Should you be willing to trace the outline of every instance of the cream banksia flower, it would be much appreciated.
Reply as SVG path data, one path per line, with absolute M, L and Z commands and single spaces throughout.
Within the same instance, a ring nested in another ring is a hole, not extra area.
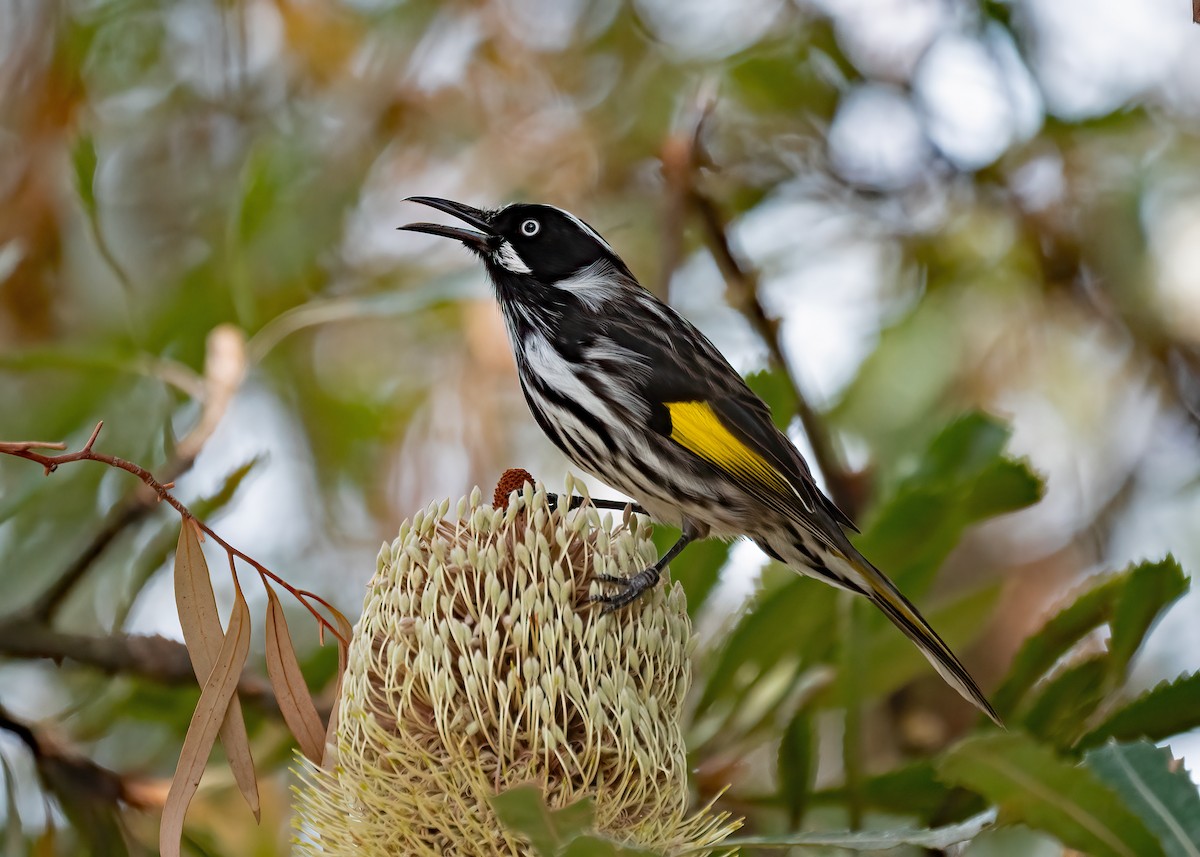
M 716 845 L 739 825 L 707 810 L 689 816 L 686 759 L 680 717 L 690 682 L 691 630 L 681 586 L 661 585 L 626 610 L 606 615 L 587 601 L 596 574 L 631 575 L 657 559 L 647 520 L 627 512 L 617 524 L 590 506 L 561 514 L 548 503 L 545 490 L 526 484 L 503 509 L 482 505 L 479 490 L 458 503 L 455 520 L 446 520 L 450 502 L 434 504 L 401 527 L 397 540 L 384 547 L 350 646 L 331 771 L 305 767 L 296 799 L 299 854 L 380 857 L 384 855 L 524 855 L 532 852 L 496 818 L 488 799 L 518 783 L 540 785 L 551 809 L 594 798 L 596 832 L 664 854 Z M 572 480 L 567 495 L 584 489 Z

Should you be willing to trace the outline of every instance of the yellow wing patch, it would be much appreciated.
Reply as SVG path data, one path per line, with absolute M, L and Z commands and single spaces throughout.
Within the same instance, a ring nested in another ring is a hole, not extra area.
M 732 434 L 721 422 L 709 404 L 697 401 L 665 403 L 670 415 L 672 427 L 671 439 L 703 459 L 748 482 L 762 485 L 784 493 L 791 493 L 789 483 L 767 460 Z

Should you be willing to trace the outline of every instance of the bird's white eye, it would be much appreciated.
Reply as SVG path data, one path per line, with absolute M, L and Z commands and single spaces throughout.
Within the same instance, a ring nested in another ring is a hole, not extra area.
M 534 237 L 540 230 L 540 225 L 538 221 L 533 219 L 527 219 L 521 224 L 520 229 L 521 233 L 526 237 Z

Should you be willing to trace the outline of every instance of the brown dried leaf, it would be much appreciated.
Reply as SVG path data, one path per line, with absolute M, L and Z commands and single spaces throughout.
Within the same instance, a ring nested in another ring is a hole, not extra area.
M 267 670 L 281 713 L 304 755 L 316 764 L 320 764 L 324 751 L 325 731 L 298 662 L 281 603 L 271 587 L 266 586 L 268 601 L 265 633 Z
M 184 638 L 198 681 L 205 682 L 211 673 L 224 638 L 208 568 L 194 527 L 185 522 L 181 532 L 175 560 L 175 596 Z M 261 820 L 261 809 L 254 765 L 240 702 L 235 695 L 231 700 L 220 730 L 220 737 L 232 772 L 242 794 L 257 820 Z
M 159 834 L 160 850 L 163 857 L 179 857 L 185 814 L 191 800 L 197 790 L 208 758 L 235 693 L 248 653 L 250 638 L 250 621 L 248 607 L 239 588 L 225 637 L 203 689 L 185 737 L 176 771 L 164 806 Z
M 337 674 L 324 745 L 325 751 L 321 761 L 321 767 L 328 769 L 332 762 L 331 754 L 336 742 L 336 733 L 340 708 L 341 690 L 344 676 L 348 661 L 348 646 L 353 634 L 353 628 L 348 619 L 338 611 L 330 609 L 329 613 L 337 626 L 341 638 L 347 641 L 346 646 L 338 642 L 339 650 L 339 657 Z

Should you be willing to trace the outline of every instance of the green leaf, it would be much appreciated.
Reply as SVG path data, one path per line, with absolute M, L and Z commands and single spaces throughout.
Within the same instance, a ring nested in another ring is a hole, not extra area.
M 756 604 L 743 614 L 728 636 L 713 666 L 696 711 L 698 717 L 720 698 L 743 693 L 787 657 L 798 659 L 797 670 L 827 657 L 833 645 L 829 622 L 835 610 L 836 590 L 818 581 L 800 577 L 780 566 L 772 566 L 764 571 L 764 581 L 769 585 L 783 579 L 783 584 L 762 591 Z
M 915 473 L 899 485 L 894 495 L 873 517 L 857 546 L 892 577 L 909 597 L 914 597 L 932 578 L 968 526 L 986 517 L 1026 506 L 1040 495 L 1040 483 L 1024 464 L 1003 458 L 1008 429 L 992 418 L 982 414 L 972 414 L 952 422 L 930 444 Z M 719 698 L 753 685 L 785 658 L 796 659 L 799 668 L 831 659 L 836 641 L 828 623 L 836 608 L 832 591 L 822 592 L 818 582 L 797 580 L 761 594 L 756 605 L 737 622 L 711 671 L 696 712 L 701 715 Z M 928 666 L 921 655 L 905 643 L 899 643 L 885 617 L 872 613 L 859 624 L 869 637 L 872 667 L 865 687 L 874 694 L 893 689 Z M 931 620 L 944 637 L 967 638 L 982 625 L 995 593 L 977 591 L 959 605 L 973 608 L 969 616 L 961 608 Z
M 861 798 L 865 806 L 892 813 L 925 817 L 931 816 L 942 808 L 951 790 L 945 783 L 938 779 L 931 761 L 923 759 L 893 770 L 864 779 L 860 789 Z M 844 803 L 847 799 L 845 787 L 816 791 L 811 797 L 811 804 L 827 805 L 833 803 Z
M 77 191 L 82 205 L 89 216 L 94 216 L 96 209 L 96 201 L 94 191 L 94 184 L 98 161 L 94 138 L 89 134 L 82 134 L 75 141 L 71 151 L 71 157 Z
M 802 711 L 796 714 L 784 729 L 777 754 L 777 776 L 780 796 L 788 814 L 790 828 L 795 829 L 799 827 L 804 815 L 816 770 L 815 739 L 811 718 L 808 712 Z
M 786 431 L 796 414 L 796 393 L 786 373 L 777 369 L 754 372 L 745 379 L 748 386 L 769 406 L 773 420 L 780 429 Z
M 491 803 L 498 816 L 506 828 L 525 837 L 535 852 L 542 857 L 554 857 L 571 839 L 592 827 L 594 816 L 594 806 L 591 799 L 586 799 L 559 810 L 551 810 L 545 804 L 542 791 L 537 785 L 526 784 L 511 788 L 491 798 Z
M 1023 823 L 1056 836 L 1065 845 L 1099 857 L 1151 857 L 1164 851 L 1139 817 L 1127 807 L 1121 798 L 1088 769 L 1058 758 L 1051 750 L 1035 742 L 1031 737 L 1016 733 L 999 733 L 968 739 L 949 751 L 938 764 L 938 771 L 944 780 L 974 790 L 998 806 L 1002 823 Z
M 1037 501 L 1041 494 L 1041 482 L 1024 463 L 1005 458 L 1003 450 L 1010 432 L 1003 424 L 982 413 L 971 413 L 950 423 L 927 447 L 915 472 L 900 482 L 890 497 L 868 521 L 855 545 L 888 575 L 910 599 L 917 597 L 929 586 L 939 568 L 970 526 L 993 516 L 1021 509 Z
M 575 838 L 560 852 L 562 857 L 661 857 L 654 852 L 621 844 L 608 838 L 595 835 L 583 835 Z
M 1085 727 L 1088 718 L 1096 709 L 1105 696 L 1105 677 L 1109 672 L 1109 656 L 1102 655 L 1068 667 L 1048 682 L 1039 695 L 1032 702 L 1018 721 L 1033 735 L 1060 748 L 1070 747 Z
M 1191 673 L 1161 683 L 1122 707 L 1108 714 L 1106 718 L 1077 742 L 1077 748 L 1084 749 L 1098 745 L 1111 738 L 1126 740 L 1141 738 L 1157 741 L 1200 727 L 1200 673 Z
M 1174 761 L 1170 752 L 1145 741 L 1129 744 L 1111 743 L 1086 755 L 1085 763 L 1102 780 L 1116 791 L 1158 837 L 1168 857 L 1200 857 L 1200 793 L 1181 764 L 1172 771 Z
M 1141 571 L 1131 575 L 1120 597 L 1115 602 L 1111 621 L 1112 633 L 1109 649 L 1113 656 L 1113 671 L 1111 678 L 1115 684 L 1122 678 L 1129 663 L 1150 629 L 1165 609 L 1188 590 L 1188 580 L 1178 562 L 1169 554 L 1158 563 L 1141 565 Z
M 936 850 L 942 850 L 974 838 L 995 822 L 996 814 L 993 809 L 956 824 L 932 829 L 888 830 L 822 834 L 811 833 L 781 836 L 743 837 L 723 841 L 722 847 L 752 847 L 758 849 L 781 849 L 801 846 L 838 848 L 854 851 L 881 851 L 907 845 Z
M 992 702 L 1002 716 L 1010 716 L 1037 680 L 1086 635 L 1106 622 L 1114 624 L 1113 647 L 1116 665 L 1112 669 L 1123 673 L 1129 658 L 1140 644 L 1152 622 L 1171 601 L 1178 597 L 1182 571 L 1171 556 L 1157 563 L 1144 562 L 1117 574 L 1103 577 L 1054 616 L 1037 632 L 1026 639 L 1016 656 L 1005 680 L 993 696 Z M 1121 626 L 1119 638 L 1115 625 Z M 1112 684 L 1114 672 L 1107 678 Z

